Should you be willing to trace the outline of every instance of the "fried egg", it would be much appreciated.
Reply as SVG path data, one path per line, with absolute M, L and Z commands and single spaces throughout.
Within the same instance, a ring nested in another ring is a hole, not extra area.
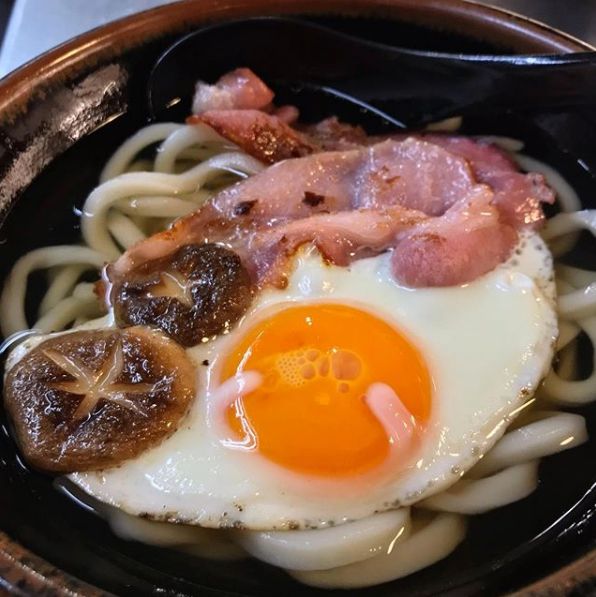
M 536 233 L 524 233 L 512 258 L 488 274 L 459 287 L 413 289 L 398 285 L 391 274 L 390 253 L 356 261 L 346 268 L 327 264 L 313 248 L 302 249 L 295 257 L 286 288 L 262 290 L 242 320 L 228 333 L 187 350 L 197 367 L 198 391 L 190 412 L 176 432 L 157 446 L 111 470 L 72 474 L 69 478 L 92 496 L 128 512 L 159 520 L 214 527 L 264 529 L 323 528 L 416 502 L 452 485 L 490 449 L 536 388 L 550 366 L 557 334 L 552 259 L 545 244 Z

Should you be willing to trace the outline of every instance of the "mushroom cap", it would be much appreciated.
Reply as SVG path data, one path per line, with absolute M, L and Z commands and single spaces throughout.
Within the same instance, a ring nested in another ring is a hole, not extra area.
M 253 298 L 253 291 L 249 275 L 237 254 L 230 250 L 215 244 L 187 244 L 170 255 L 141 263 L 123 279 L 114 283 L 111 294 L 117 324 L 121 327 L 132 325 L 144 325 L 158 328 L 185 347 L 193 346 L 200 343 L 202 339 L 224 332 L 246 312 Z
M 100 469 L 114 466 L 127 459 L 133 458 L 172 434 L 183 419 L 195 394 L 196 370 L 183 348 L 159 332 L 140 327 L 132 327 L 125 330 L 99 330 L 68 332 L 43 341 L 19 360 L 9 371 L 5 380 L 4 399 L 5 407 L 15 431 L 14 436 L 27 462 L 34 467 L 50 472 L 68 472 Z

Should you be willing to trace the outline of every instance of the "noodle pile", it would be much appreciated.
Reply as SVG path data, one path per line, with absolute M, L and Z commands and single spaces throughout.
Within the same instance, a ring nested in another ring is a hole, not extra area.
M 400 509 L 395 535 L 387 544 L 376 546 L 372 518 L 324 530 L 263 533 L 252 531 L 223 531 L 184 527 L 142 520 L 105 506 L 99 507 L 119 535 L 157 544 L 180 547 L 203 556 L 242 557 L 246 552 L 286 569 L 299 581 L 321 587 L 353 587 L 373 585 L 413 573 L 447 556 L 465 538 L 465 517 L 497 508 L 524 498 L 537 489 L 539 459 L 583 443 L 587 438 L 584 417 L 558 409 L 584 405 L 596 398 L 596 349 L 594 366 L 588 378 L 577 379 L 578 338 L 584 333 L 596 348 L 596 272 L 555 263 L 560 333 L 557 348 L 556 368 L 551 370 L 538 393 L 514 413 L 515 420 L 494 448 L 454 486 L 409 508 Z M 215 134 L 209 127 L 162 123 L 146 127 L 127 140 L 106 164 L 97 187 L 90 195 L 82 209 L 82 245 L 52 246 L 31 251 L 16 262 L 5 284 L 0 301 L 0 327 L 5 338 L 26 333 L 48 333 L 80 325 L 101 316 L 92 283 L 81 280 L 91 272 L 98 272 L 105 262 L 115 260 L 131 245 L 168 226 L 175 219 L 190 213 L 231 182 L 259 172 L 264 166 Z M 549 220 L 542 234 L 557 259 L 569 251 L 583 228 L 596 236 L 596 210 L 583 210 L 575 191 L 554 169 L 518 152 L 523 146 L 517 141 L 498 137 L 491 139 L 510 151 L 522 169 L 543 173 L 557 194 L 560 213 Z M 342 544 L 368 541 L 361 560 L 321 571 L 303 566 L 306 540 L 310 560 L 327 561 L 326 555 L 338 539 L 341 528 Z M 47 270 L 47 289 L 39 305 L 37 320 L 31 326 L 24 315 L 28 276 L 35 270 Z M 153 160 L 144 157 L 155 144 L 159 144 Z

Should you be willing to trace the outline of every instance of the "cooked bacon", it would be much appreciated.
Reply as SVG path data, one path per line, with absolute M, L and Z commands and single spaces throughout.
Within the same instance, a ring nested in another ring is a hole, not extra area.
M 249 68 L 238 68 L 224 75 L 213 85 L 200 81 L 196 84 L 192 107 L 193 114 L 201 114 L 206 111 L 213 110 L 246 109 L 262 109 L 270 105 L 274 97 L 273 91 L 256 75 Z
M 337 265 L 344 266 L 360 258 L 377 254 L 393 246 L 399 233 L 428 219 L 422 212 L 397 206 L 380 209 L 359 209 L 328 214 L 319 214 L 285 223 L 270 229 L 264 228 L 247 235 L 248 242 L 236 242 L 234 247 L 240 255 L 255 279 L 262 285 L 270 284 L 283 287 L 287 270 L 287 262 L 300 246 L 311 242 L 326 260 Z
M 221 136 L 233 142 L 250 155 L 266 163 L 273 163 L 295 157 L 301 157 L 314 153 L 326 151 L 341 151 L 360 148 L 372 144 L 362 128 L 339 122 L 334 116 L 316 124 L 297 128 L 290 126 L 298 119 L 299 113 L 296 107 L 287 105 L 276 109 L 271 113 L 254 109 L 233 109 L 211 110 L 190 116 L 187 120 L 188 124 L 204 123 L 211 127 Z
M 255 157 L 271 165 L 268 169 L 219 193 L 194 213 L 179 220 L 169 229 L 135 245 L 108 269 L 108 276 L 115 285 L 140 264 L 172 254 L 183 244 L 208 242 L 220 243 L 238 253 L 257 284 L 283 284 L 288 258 L 304 243 L 313 243 L 328 261 L 344 266 L 353 260 L 392 248 L 392 266 L 397 280 L 410 286 L 444 286 L 468 282 L 489 271 L 507 258 L 516 242 L 518 229 L 539 226 L 544 219 L 541 203 L 552 203 L 555 197 L 540 174 L 521 174 L 509 156 L 493 144 L 460 136 L 421 134 L 411 138 L 399 133 L 388 137 L 368 137 L 362 128 L 342 123 L 335 116 L 313 125 L 297 125 L 298 111 L 294 106 L 274 107 L 272 91 L 248 69 L 238 69 L 221 78 L 215 85 L 197 84 L 193 115 L 187 121 L 205 123 Z
M 298 109 L 294 106 L 290 105 L 284 105 L 274 110 L 273 115 L 286 124 L 291 125 L 297 122 L 300 114 Z
M 107 271 L 111 281 L 117 284 L 128 272 L 144 262 L 173 254 L 182 244 L 210 242 L 221 243 L 237 252 L 254 279 L 259 284 L 283 285 L 288 260 L 302 244 L 313 243 L 327 260 L 340 265 L 393 247 L 392 264 L 396 279 L 410 286 L 442 286 L 466 283 L 487 272 L 506 259 L 515 244 L 519 228 L 540 226 L 544 218 L 541 203 L 552 203 L 555 198 L 540 174 L 522 174 L 505 152 L 488 143 L 459 136 L 424 134 L 414 138 L 399 134 L 388 137 L 368 137 L 363 129 L 329 118 L 317 124 L 304 126 L 296 124 L 299 114 L 295 106 L 274 107 L 272 92 L 250 69 L 238 69 L 222 77 L 215 85 L 197 84 L 190 123 L 205 123 L 249 154 L 272 166 L 256 175 L 221 192 L 198 211 L 177 221 L 171 228 L 132 247 Z
M 211 127 L 220 135 L 236 144 L 247 153 L 266 163 L 273 163 L 290 158 L 301 157 L 315 152 L 319 149 L 310 142 L 308 138 L 289 126 L 282 118 L 292 118 L 290 107 L 286 107 L 281 117 L 256 110 L 243 109 L 239 110 L 211 110 L 198 115 L 191 116 L 187 120 L 188 124 L 204 123 Z
M 305 133 L 315 144 L 325 151 L 331 151 L 351 149 L 370 144 L 370 139 L 362 127 L 340 122 L 337 117 L 333 116 L 325 119 L 313 125 L 309 125 L 301 127 L 301 131 Z
M 318 124 L 292 128 L 298 117 L 298 110 L 291 105 L 276 109 L 272 105 L 274 94 L 261 79 L 248 69 L 241 68 L 224 75 L 214 86 L 198 82 L 193 105 L 193 114 L 204 116 L 200 119 L 192 118 L 188 122 L 204 122 L 214 128 L 220 135 L 231 140 L 251 155 L 267 163 L 271 163 L 320 151 L 348 150 L 380 141 L 381 137 L 368 137 L 361 127 L 339 122 L 336 117 L 327 118 Z M 505 152 L 492 144 L 460 136 L 431 134 L 421 135 L 424 139 L 468 160 L 478 182 L 488 184 L 495 192 L 494 201 L 504 219 L 513 226 L 537 228 L 545 221 L 541 203 L 553 203 L 554 195 L 541 174 L 532 173 L 523 175 Z M 404 135 L 398 134 L 391 137 L 402 140 Z
M 524 227 L 539 228 L 544 222 L 544 214 L 541 207 L 542 203 L 552 204 L 556 198 L 541 174 L 533 173 L 525 174 L 520 172 L 514 161 L 502 150 L 493 144 L 460 136 L 436 135 L 425 135 L 423 138 L 444 148 L 449 152 L 467 159 L 477 180 L 490 186 L 495 193 L 494 201 L 505 221 L 517 228 Z
M 368 138 L 361 128 L 341 123 L 334 117 L 317 124 L 304 127 L 299 131 L 291 127 L 281 118 L 255 110 L 205 112 L 201 117 L 190 117 L 187 122 L 204 122 L 216 130 L 219 134 L 240 146 L 245 152 L 262 161 L 270 163 L 318 152 L 354 149 L 381 140 L 374 137 Z M 468 161 L 472 172 L 477 181 L 489 185 L 495 192 L 494 200 L 503 218 L 513 226 L 537 229 L 545 222 L 541 204 L 554 202 L 554 194 L 541 174 L 533 173 L 526 174 L 519 172 L 515 164 L 507 154 L 492 144 L 459 136 L 435 135 L 420 135 L 421 139 L 445 149 L 453 156 L 458 156 Z M 284 118 L 294 118 L 289 105 L 287 115 L 282 112 Z M 389 137 L 396 140 L 405 139 L 405 135 L 396 135 Z
M 250 218 L 264 224 L 278 218 L 295 219 L 311 216 L 314 211 L 334 212 L 362 208 L 371 209 L 397 205 L 421 211 L 428 215 L 440 215 L 471 189 L 475 183 L 467 161 L 450 153 L 435 145 L 413 138 L 400 142 L 389 140 L 373 146 L 340 152 L 324 152 L 303 158 L 281 162 L 248 179 L 221 192 L 210 204 L 220 218 L 231 219 L 237 215 L 237 204 L 251 201 Z M 314 205 L 307 199 L 313 195 L 324 198 Z
M 331 262 L 344 264 L 368 251 L 378 252 L 390 246 L 398 232 L 431 216 L 441 216 L 462 197 L 468 196 L 476 186 L 467 162 L 432 144 L 412 138 L 401 142 L 391 140 L 369 147 L 341 152 L 326 152 L 278 163 L 258 174 L 223 191 L 196 212 L 177 221 L 172 228 L 133 246 L 115 264 L 109 272 L 114 281 L 144 261 L 158 258 L 173 252 L 182 244 L 201 242 L 223 242 L 243 256 L 258 283 L 281 280 L 277 266 L 301 244 L 313 241 Z
M 184 219 L 175 223 L 172 229 L 158 234 L 136 245 L 107 270 L 111 281 L 116 283 L 141 264 L 160 259 L 172 253 L 184 244 L 195 242 L 222 243 L 237 253 L 253 278 L 260 286 L 269 285 L 284 287 L 288 261 L 300 246 L 310 243 L 317 247 L 323 257 L 331 263 L 344 266 L 357 259 L 379 253 L 393 246 L 399 233 L 429 218 L 421 212 L 396 205 L 377 209 L 360 209 L 327 213 L 319 213 L 293 220 L 286 219 L 274 226 L 263 225 L 253 221 L 243 226 L 233 221 L 215 218 L 203 221 Z
M 430 219 L 413 227 L 398 237 L 392 257 L 393 272 L 397 280 L 409 287 L 448 286 L 467 283 L 488 272 L 507 259 L 516 243 L 518 234 L 514 228 L 501 220 L 499 213 L 492 203 L 493 194 L 487 186 L 477 185 L 470 192 L 465 199 L 457 203 L 441 217 Z

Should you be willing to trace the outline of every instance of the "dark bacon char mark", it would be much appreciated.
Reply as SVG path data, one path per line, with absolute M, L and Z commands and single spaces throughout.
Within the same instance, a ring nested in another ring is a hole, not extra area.
M 248 201 L 241 201 L 237 203 L 234 209 L 234 215 L 239 216 L 244 216 L 248 215 L 256 204 L 258 200 L 252 200 Z
M 314 193 L 310 191 L 305 191 L 303 200 L 301 201 L 310 207 L 316 207 L 325 202 L 325 196 Z

